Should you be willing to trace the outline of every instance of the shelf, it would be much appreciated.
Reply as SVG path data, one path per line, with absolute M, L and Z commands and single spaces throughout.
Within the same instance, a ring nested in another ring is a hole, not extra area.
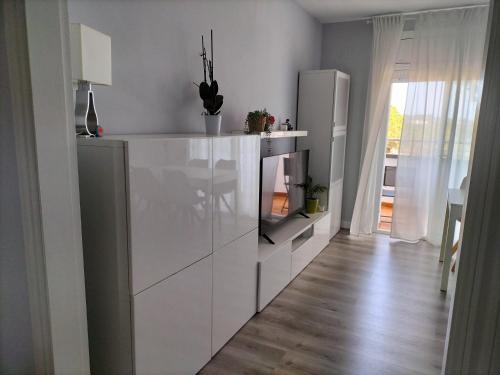
M 260 136 L 262 139 L 273 138 L 271 139 L 282 138 L 306 137 L 308 135 L 308 131 L 302 130 L 296 130 L 292 131 L 273 131 L 270 133 L 264 132 L 260 132 Z M 244 132 L 242 131 L 234 131 L 231 133 L 236 134 L 244 134 Z M 259 133 L 249 133 L 252 134 L 259 135 Z
M 261 132 L 260 134 L 261 138 L 285 138 L 300 137 L 304 137 L 308 135 L 308 131 L 302 131 L 298 130 L 300 131 L 272 131 L 271 133 Z

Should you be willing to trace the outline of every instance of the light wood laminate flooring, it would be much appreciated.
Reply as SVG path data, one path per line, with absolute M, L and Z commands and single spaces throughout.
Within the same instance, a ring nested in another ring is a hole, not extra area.
M 424 242 L 412 244 L 391 240 L 388 236 L 378 235 L 368 238 L 353 237 L 341 232 L 333 239 L 328 247 L 271 302 L 264 311 L 254 316 L 202 370 L 200 374 L 385 374 L 439 374 L 444 348 L 450 298 L 454 282 L 447 295 L 439 293 L 441 265 L 438 261 L 439 249 Z

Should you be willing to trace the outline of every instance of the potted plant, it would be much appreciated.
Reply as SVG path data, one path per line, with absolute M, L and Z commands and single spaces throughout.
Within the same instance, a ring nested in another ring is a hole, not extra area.
M 319 201 L 319 194 L 323 192 L 327 191 L 327 187 L 319 184 L 314 185 L 311 176 L 307 176 L 305 184 L 299 184 L 297 185 L 303 187 L 305 191 L 306 207 L 306 212 L 310 214 L 316 213 L 318 211 Z
M 213 45 L 213 30 L 211 30 L 211 59 L 207 59 L 206 51 L 204 45 L 204 40 L 202 34 L 202 50 L 201 54 L 203 66 L 204 80 L 198 85 L 199 89 L 199 95 L 203 102 L 203 106 L 206 110 L 203 114 L 205 119 L 206 133 L 212 135 L 216 135 L 220 134 L 221 120 L 221 114 L 220 110 L 223 103 L 223 96 L 218 94 L 218 84 L 213 75 L 214 70 Z M 210 83 L 207 82 L 207 69 L 208 73 Z
M 275 117 L 268 113 L 265 108 L 262 110 L 256 110 L 248 113 L 246 121 L 247 121 L 248 127 L 250 132 L 261 132 L 269 130 L 275 122 Z

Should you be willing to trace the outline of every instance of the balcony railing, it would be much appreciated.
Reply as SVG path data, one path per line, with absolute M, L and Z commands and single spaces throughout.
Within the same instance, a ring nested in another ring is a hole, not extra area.
M 397 155 L 399 154 L 400 144 L 400 138 L 387 138 L 386 147 L 386 155 Z

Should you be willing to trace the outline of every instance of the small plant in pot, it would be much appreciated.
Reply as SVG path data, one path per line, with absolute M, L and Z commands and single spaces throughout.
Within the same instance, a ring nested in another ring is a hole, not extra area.
M 258 133 L 269 130 L 275 122 L 275 119 L 265 108 L 261 110 L 256 110 L 248 113 L 246 121 L 248 125 L 249 131 L 252 133 L 256 132 Z
M 310 214 L 316 213 L 318 211 L 319 201 L 319 194 L 327 191 L 327 187 L 319 184 L 314 185 L 311 176 L 307 176 L 306 182 L 303 184 L 298 184 L 298 186 L 303 187 L 305 191 L 306 207 L 306 212 Z
M 213 44 L 213 30 L 211 30 L 211 58 L 207 60 L 206 48 L 205 50 L 203 35 L 202 38 L 202 50 L 201 54 L 203 66 L 204 80 L 198 85 L 199 89 L 199 95 L 203 102 L 203 106 L 206 110 L 203 114 L 205 119 L 206 133 L 212 135 L 216 135 L 220 134 L 221 120 L 222 115 L 221 115 L 220 110 L 223 104 L 223 96 L 218 94 L 218 84 L 213 75 L 214 69 Z M 208 73 L 210 83 L 207 82 L 207 69 Z

